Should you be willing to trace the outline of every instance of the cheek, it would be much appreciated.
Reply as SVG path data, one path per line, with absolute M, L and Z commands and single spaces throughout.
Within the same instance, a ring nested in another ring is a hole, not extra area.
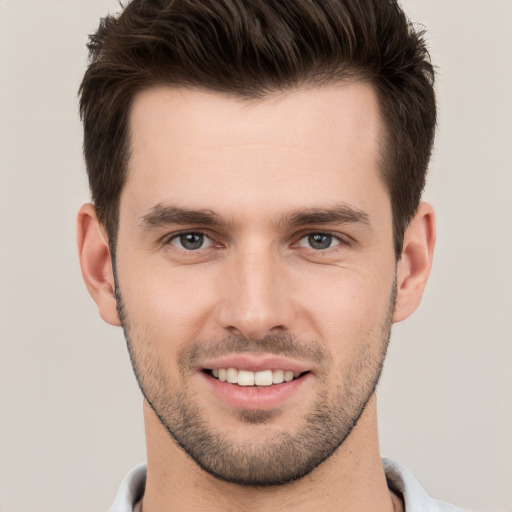
M 389 320 L 394 280 L 394 272 L 357 272 L 352 269 L 334 269 L 335 271 L 312 280 L 303 280 L 302 293 L 302 309 L 320 338 L 330 345 L 330 351 L 346 351 L 349 345 L 357 345 L 381 336 L 382 329 Z
M 208 339 L 219 335 L 219 325 L 215 316 L 220 303 L 236 304 L 229 295 L 236 292 L 225 284 L 232 281 L 233 269 L 227 265 L 187 265 L 173 268 L 167 261 L 157 258 L 145 260 L 131 255 L 118 263 L 118 278 L 128 318 L 134 332 L 143 332 L 155 342 L 178 349 L 197 339 Z M 349 350 L 349 346 L 380 329 L 388 317 L 394 276 L 392 262 L 387 266 L 361 262 L 346 268 L 310 265 L 302 266 L 284 265 L 281 269 L 279 300 L 288 301 L 296 312 L 288 329 L 299 336 L 310 337 L 326 344 L 332 352 Z
M 127 262 L 124 267 L 119 266 L 119 283 L 128 319 L 133 330 L 143 331 L 155 341 L 172 342 L 173 346 L 178 342 L 185 342 L 198 336 L 200 330 L 211 307 L 210 279 L 206 276 L 201 276 L 197 271 L 193 272 L 191 266 L 184 271 L 170 268 L 168 264 L 159 264 L 158 262 L 139 264 L 135 261 Z

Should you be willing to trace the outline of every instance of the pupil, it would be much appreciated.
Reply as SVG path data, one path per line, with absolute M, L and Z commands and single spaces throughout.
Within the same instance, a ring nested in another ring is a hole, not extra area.
M 183 247 L 190 250 L 194 250 L 198 249 L 202 246 L 203 242 L 203 235 L 196 233 L 189 233 L 180 236 L 180 241 Z
M 316 249 L 328 249 L 331 244 L 332 236 L 327 234 L 320 234 L 315 234 L 309 235 L 309 242 L 311 246 Z

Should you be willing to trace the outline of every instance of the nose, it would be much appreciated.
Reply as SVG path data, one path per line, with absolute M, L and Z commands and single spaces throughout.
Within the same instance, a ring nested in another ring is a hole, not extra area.
M 285 331 L 291 328 L 295 309 L 293 305 L 293 285 L 287 277 L 286 266 L 274 252 L 268 249 L 251 247 L 247 247 L 233 256 L 225 267 L 223 275 L 222 296 L 218 311 L 218 320 L 222 328 L 235 335 L 240 335 L 248 339 L 260 339 L 270 334 L 275 334 L 279 331 Z

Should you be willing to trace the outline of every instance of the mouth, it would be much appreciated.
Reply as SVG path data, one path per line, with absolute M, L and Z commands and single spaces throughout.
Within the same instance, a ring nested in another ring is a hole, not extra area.
M 214 360 L 204 361 L 202 368 L 197 368 L 205 383 L 215 397 L 237 409 L 254 410 L 265 410 L 283 408 L 287 404 L 301 404 L 305 397 L 305 393 L 310 394 L 315 381 L 314 374 L 316 369 L 309 364 L 283 357 L 270 355 L 258 356 L 243 354 L 233 354 Z
M 278 369 L 270 369 L 259 371 L 252 371 L 230 367 L 228 368 L 221 368 L 205 369 L 202 371 L 221 382 L 225 382 L 242 387 L 268 387 L 290 382 L 304 377 L 310 371 L 296 372 L 290 370 Z

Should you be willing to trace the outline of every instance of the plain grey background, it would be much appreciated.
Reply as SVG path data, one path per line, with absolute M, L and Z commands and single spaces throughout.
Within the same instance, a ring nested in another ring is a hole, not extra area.
M 132 375 L 121 330 L 103 324 L 82 283 L 76 255 L 74 228 L 76 210 L 89 197 L 81 153 L 81 127 L 78 119 L 76 92 L 86 64 L 86 35 L 96 29 L 100 15 L 119 9 L 115 0 L 0 0 L 0 512 L 88 512 L 108 509 L 122 476 L 145 456 L 141 398 Z M 411 19 L 426 25 L 434 63 L 438 66 L 439 129 L 426 198 L 435 205 L 438 217 L 438 244 L 432 275 L 421 307 L 411 319 L 395 327 L 389 356 L 379 391 L 382 453 L 407 465 L 433 495 L 479 512 L 512 512 L 512 205 L 512 1 L 506 0 L 406 0 L 402 2 Z

